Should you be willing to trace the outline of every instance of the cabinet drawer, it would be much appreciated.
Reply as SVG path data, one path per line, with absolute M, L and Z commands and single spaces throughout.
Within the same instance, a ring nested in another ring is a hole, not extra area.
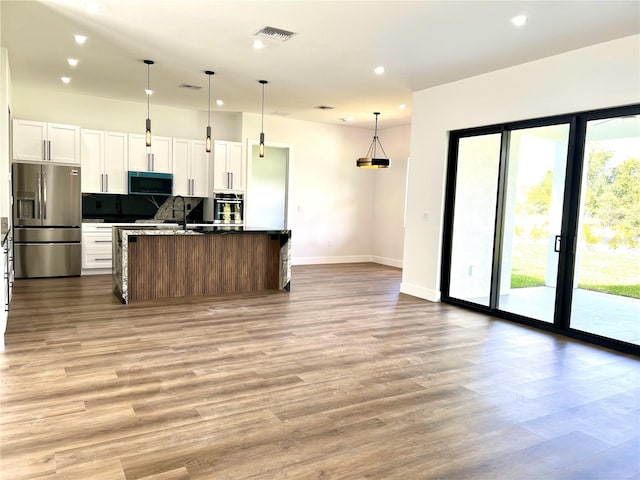
M 82 240 L 83 238 L 83 246 L 88 248 L 97 247 L 111 248 L 112 242 L 112 237 L 111 232 L 105 233 L 100 232 L 98 233 L 83 233 Z
M 112 268 L 112 256 L 110 251 L 108 252 L 90 252 L 92 253 L 85 252 L 83 256 L 83 268 Z

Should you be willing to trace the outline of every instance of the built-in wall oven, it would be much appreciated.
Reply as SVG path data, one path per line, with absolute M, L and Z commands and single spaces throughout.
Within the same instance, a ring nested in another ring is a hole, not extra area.
M 243 224 L 244 212 L 244 199 L 242 194 L 226 193 L 214 193 L 213 198 L 213 219 L 214 223 L 223 224 Z

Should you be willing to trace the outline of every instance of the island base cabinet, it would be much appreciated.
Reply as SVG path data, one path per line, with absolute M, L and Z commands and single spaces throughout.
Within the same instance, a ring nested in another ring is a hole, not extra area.
M 218 295 L 265 291 L 279 289 L 280 239 L 271 235 L 258 233 L 238 235 L 184 235 L 180 236 L 166 235 L 142 235 L 129 239 L 128 250 L 128 301 L 133 302 L 161 298 L 207 295 Z

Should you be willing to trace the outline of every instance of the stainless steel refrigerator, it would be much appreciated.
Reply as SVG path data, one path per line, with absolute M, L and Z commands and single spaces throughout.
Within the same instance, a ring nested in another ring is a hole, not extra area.
M 79 167 L 49 164 L 14 163 L 12 168 L 13 200 L 14 252 L 15 278 L 55 277 L 60 276 L 75 276 L 81 274 L 81 225 L 82 219 L 81 176 Z

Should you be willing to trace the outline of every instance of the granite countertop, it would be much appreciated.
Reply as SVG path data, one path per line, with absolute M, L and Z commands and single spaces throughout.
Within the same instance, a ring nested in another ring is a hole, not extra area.
M 156 235 L 213 234 L 231 234 L 254 233 L 281 234 L 290 234 L 290 230 L 285 230 L 253 228 L 247 228 L 240 226 L 199 225 L 193 226 L 188 226 L 186 230 L 182 227 L 170 226 L 171 225 L 163 226 L 115 226 L 114 224 L 114 228 L 126 233 L 128 235 Z

